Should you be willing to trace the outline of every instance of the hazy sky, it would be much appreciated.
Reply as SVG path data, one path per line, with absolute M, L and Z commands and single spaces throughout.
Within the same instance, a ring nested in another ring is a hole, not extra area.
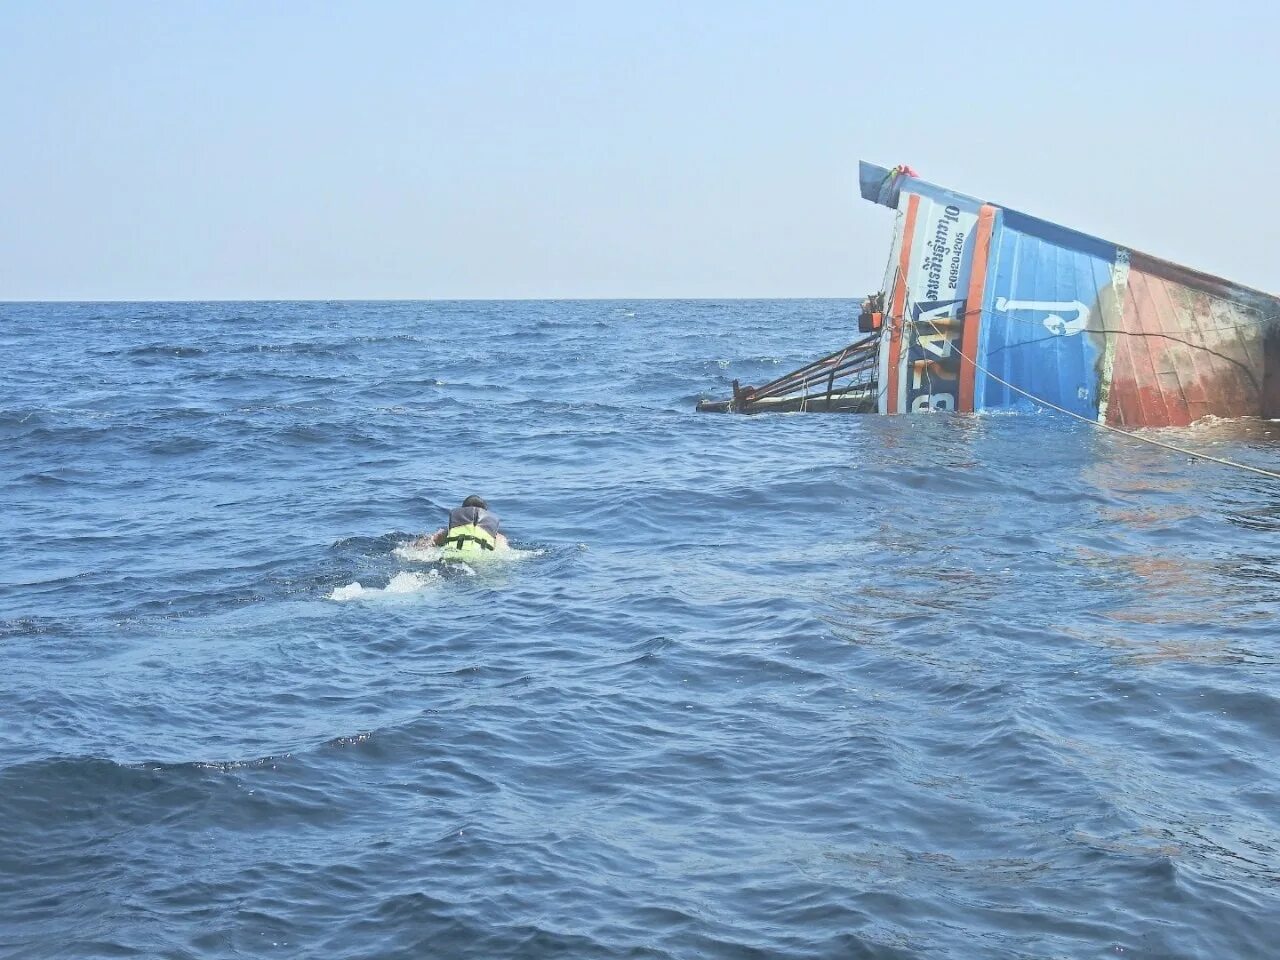
M 1280 62 L 1275 47 L 1280 18 L 1269 3 L 1056 3 L 582 2 L 62 2 L 3 0 L 0 16 L 0 299 L 97 299 L 858 296 L 878 286 L 887 257 L 893 214 L 856 197 L 857 159 L 911 164 L 928 179 L 1274 292 L 1280 292 Z

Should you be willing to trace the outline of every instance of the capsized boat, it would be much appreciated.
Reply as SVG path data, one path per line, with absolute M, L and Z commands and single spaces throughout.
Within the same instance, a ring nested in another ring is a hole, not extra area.
M 858 322 L 859 340 L 761 387 L 734 385 L 731 399 L 699 402 L 700 411 L 753 413 L 769 411 L 897 413 L 1033 409 L 1044 404 L 1112 426 L 1178 426 L 1206 417 L 1280 417 L 1280 298 L 921 180 L 909 167 L 888 168 L 860 163 L 860 195 L 897 211 L 889 265 L 882 290 L 864 299 Z

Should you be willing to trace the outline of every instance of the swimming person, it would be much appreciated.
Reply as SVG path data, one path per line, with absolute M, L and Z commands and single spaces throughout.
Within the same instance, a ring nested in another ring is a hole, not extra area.
M 501 521 L 497 515 L 489 511 L 487 502 L 479 496 L 471 495 L 466 498 L 460 506 L 450 511 L 447 527 L 439 529 L 429 537 L 420 538 L 415 545 L 422 546 L 436 546 L 464 553 L 484 553 L 508 548 L 508 540 L 499 530 Z

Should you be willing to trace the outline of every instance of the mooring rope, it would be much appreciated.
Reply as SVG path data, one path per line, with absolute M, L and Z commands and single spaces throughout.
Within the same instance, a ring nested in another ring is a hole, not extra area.
M 1270 470 L 1192 450 L 1121 429 L 1074 412 L 1035 395 L 999 377 L 964 353 L 952 343 L 952 347 L 959 356 L 973 364 L 975 369 L 991 379 L 1042 406 L 1110 432 L 1187 456 L 1246 471 L 1280 481 L 1280 472 Z M 927 318 L 930 324 L 938 334 L 945 337 L 932 318 Z

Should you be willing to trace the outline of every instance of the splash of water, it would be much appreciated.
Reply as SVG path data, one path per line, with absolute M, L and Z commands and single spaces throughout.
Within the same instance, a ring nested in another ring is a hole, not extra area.
M 431 546 L 418 546 L 414 541 L 397 546 L 393 551 L 394 556 L 414 563 L 434 563 L 444 561 L 449 562 L 451 566 L 476 564 L 483 565 L 516 562 L 540 555 L 544 551 L 538 550 L 523 550 L 508 546 L 491 551 L 469 551 L 461 556 L 458 551 Z M 465 555 L 465 562 L 460 558 Z
M 364 600 L 391 597 L 403 597 L 418 594 L 431 589 L 439 583 L 441 578 L 437 571 L 431 570 L 426 573 L 410 572 L 399 572 L 392 577 L 385 588 L 365 587 L 359 581 L 335 588 L 327 598 L 336 601 Z

